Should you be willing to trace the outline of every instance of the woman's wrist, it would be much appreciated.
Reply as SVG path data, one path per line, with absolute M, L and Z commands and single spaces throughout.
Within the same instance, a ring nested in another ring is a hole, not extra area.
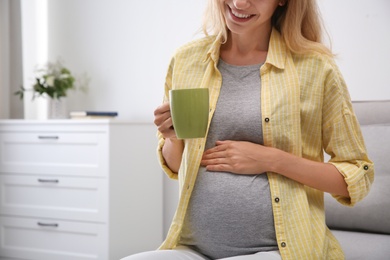
M 162 148 L 162 153 L 165 160 L 169 168 L 174 172 L 178 172 L 180 166 L 182 155 L 184 149 L 184 145 L 183 140 L 178 139 L 174 137 L 170 137 L 172 138 L 166 138 L 165 141 L 164 145 Z
M 283 167 L 282 164 L 285 159 L 286 159 L 285 156 L 287 153 L 279 149 L 275 148 L 269 147 L 267 152 L 268 158 L 266 158 L 267 165 L 266 166 L 267 171 L 271 172 L 280 173 Z M 265 161 L 263 160 L 262 160 L 263 162 Z

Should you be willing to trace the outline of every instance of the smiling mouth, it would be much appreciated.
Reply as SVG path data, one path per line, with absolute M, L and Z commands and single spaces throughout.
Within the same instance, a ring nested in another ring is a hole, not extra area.
M 241 19 L 248 19 L 254 16 L 255 15 L 245 14 L 239 13 L 234 10 L 233 9 L 229 7 L 231 14 L 235 17 Z

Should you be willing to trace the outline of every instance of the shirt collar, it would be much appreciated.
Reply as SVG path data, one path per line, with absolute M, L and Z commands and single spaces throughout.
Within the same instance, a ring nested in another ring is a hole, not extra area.
M 218 63 L 220 51 L 220 48 L 222 40 L 222 35 L 221 33 L 216 36 L 213 37 L 215 37 L 207 52 L 206 56 L 203 61 L 206 62 L 210 59 L 216 64 Z
M 286 59 L 288 55 L 287 47 L 282 37 L 278 31 L 274 28 L 273 28 L 270 39 L 268 52 L 267 57 L 265 64 L 266 63 L 270 64 L 280 69 L 284 69 L 285 67 Z
M 268 53 L 267 58 L 265 63 L 272 65 L 280 69 L 284 69 L 287 55 L 287 48 L 279 32 L 273 27 L 271 34 Z M 222 34 L 218 34 L 214 39 L 203 61 L 207 62 L 210 58 L 215 64 L 218 63 L 221 43 Z

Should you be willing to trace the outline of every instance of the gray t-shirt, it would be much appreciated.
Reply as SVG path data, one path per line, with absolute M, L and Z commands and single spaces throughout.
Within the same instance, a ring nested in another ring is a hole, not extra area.
M 213 259 L 223 258 L 238 255 L 250 254 L 262 251 L 277 250 L 277 246 L 268 179 L 266 174 L 250 175 L 240 175 L 224 172 L 209 172 L 202 166 L 199 171 L 188 209 L 179 244 L 190 246 L 201 253 Z M 261 82 L 260 77 L 260 65 L 242 66 L 229 65 L 220 59 L 218 66 L 223 78 L 222 86 L 215 113 L 212 119 L 205 149 L 212 148 L 217 140 L 228 140 L 247 141 L 263 145 L 260 97 Z

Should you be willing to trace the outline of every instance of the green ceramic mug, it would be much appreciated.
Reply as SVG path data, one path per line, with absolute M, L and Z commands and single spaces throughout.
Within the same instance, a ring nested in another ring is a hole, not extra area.
M 170 98 L 170 106 L 172 119 L 177 138 L 181 139 L 198 138 L 204 138 L 207 130 L 209 110 L 209 92 L 207 88 L 192 88 L 190 89 L 178 89 L 170 90 L 169 94 Z

